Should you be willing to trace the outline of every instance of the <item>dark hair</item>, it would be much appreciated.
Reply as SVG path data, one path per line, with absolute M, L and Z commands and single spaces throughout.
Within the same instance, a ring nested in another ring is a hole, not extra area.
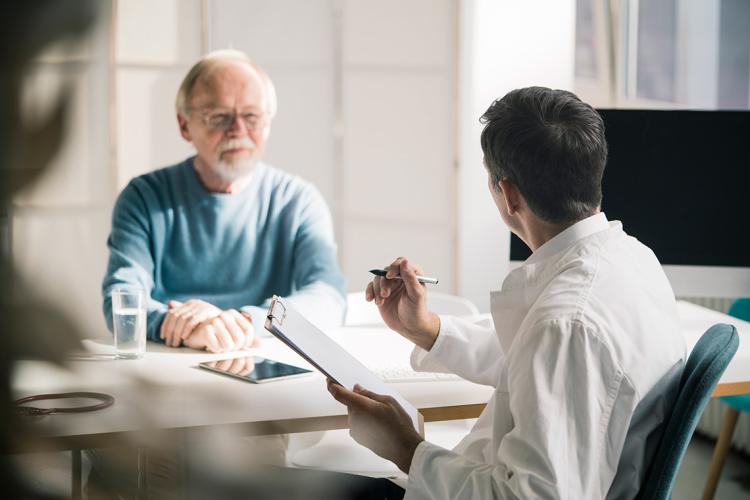
M 529 87 L 512 91 L 493 103 L 479 120 L 485 125 L 481 135 L 481 145 L 494 190 L 500 180 L 506 179 L 515 184 L 535 215 L 548 222 L 557 223 L 575 222 L 595 213 L 602 201 L 601 182 L 607 156 L 607 149 L 602 118 L 591 106 L 583 102 L 571 92 L 540 87 Z

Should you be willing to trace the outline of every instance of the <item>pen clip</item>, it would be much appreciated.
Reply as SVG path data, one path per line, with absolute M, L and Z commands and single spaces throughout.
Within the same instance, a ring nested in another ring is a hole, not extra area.
M 280 300 L 280 297 L 274 295 L 272 298 L 272 302 L 268 312 L 267 317 L 272 320 L 276 320 L 279 325 L 282 325 L 287 313 L 286 309 L 284 305 Z M 280 308 L 280 314 L 276 311 Z

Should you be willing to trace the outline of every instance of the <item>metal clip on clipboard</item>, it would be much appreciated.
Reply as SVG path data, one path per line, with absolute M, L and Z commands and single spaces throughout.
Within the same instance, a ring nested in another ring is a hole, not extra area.
M 313 359 L 297 346 L 295 342 L 287 337 L 281 329 L 287 316 L 287 306 L 282 302 L 280 297 L 273 295 L 271 304 L 267 313 L 267 320 L 265 326 L 266 330 L 270 332 L 304 359 L 313 365 L 316 369 L 336 383 L 340 383 L 334 376 L 329 373 Z
M 286 308 L 278 296 L 274 295 L 272 298 L 272 302 L 268 312 L 267 317 L 270 320 L 276 320 L 282 326 L 287 313 Z M 280 309 L 280 314 L 276 311 Z
M 268 311 L 265 328 L 271 333 L 333 381 L 351 390 L 356 383 L 373 392 L 393 396 L 410 416 L 416 430 L 423 435 L 423 420 L 416 408 L 407 401 L 390 386 L 386 384 L 341 346 L 310 322 L 282 298 L 274 295 Z

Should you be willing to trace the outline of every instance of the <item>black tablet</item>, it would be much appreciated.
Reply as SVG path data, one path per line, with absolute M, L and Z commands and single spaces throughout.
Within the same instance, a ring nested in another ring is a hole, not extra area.
M 238 378 L 253 383 L 262 383 L 287 379 L 310 374 L 311 370 L 306 369 L 261 357 L 253 356 L 245 356 L 240 357 L 203 362 L 199 363 L 199 367 L 222 374 Z

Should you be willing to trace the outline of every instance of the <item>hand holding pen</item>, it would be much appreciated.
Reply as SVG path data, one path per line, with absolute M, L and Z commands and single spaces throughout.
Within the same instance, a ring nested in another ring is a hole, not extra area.
M 440 323 L 438 316 L 428 310 L 426 303 L 426 288 L 423 283 L 437 283 L 437 279 L 425 277 L 419 267 L 410 263 L 406 258 L 400 257 L 382 270 L 371 270 L 376 275 L 368 285 L 365 292 L 366 300 L 375 302 L 387 326 L 426 350 L 430 349 L 439 333 Z
M 387 276 L 387 270 L 383 269 L 371 269 L 369 272 L 374 275 L 384 277 L 388 279 L 395 279 L 400 280 L 402 279 L 400 275 L 397 275 L 390 277 Z M 436 278 L 418 275 L 416 277 L 419 282 L 423 284 L 438 284 L 438 279 Z

